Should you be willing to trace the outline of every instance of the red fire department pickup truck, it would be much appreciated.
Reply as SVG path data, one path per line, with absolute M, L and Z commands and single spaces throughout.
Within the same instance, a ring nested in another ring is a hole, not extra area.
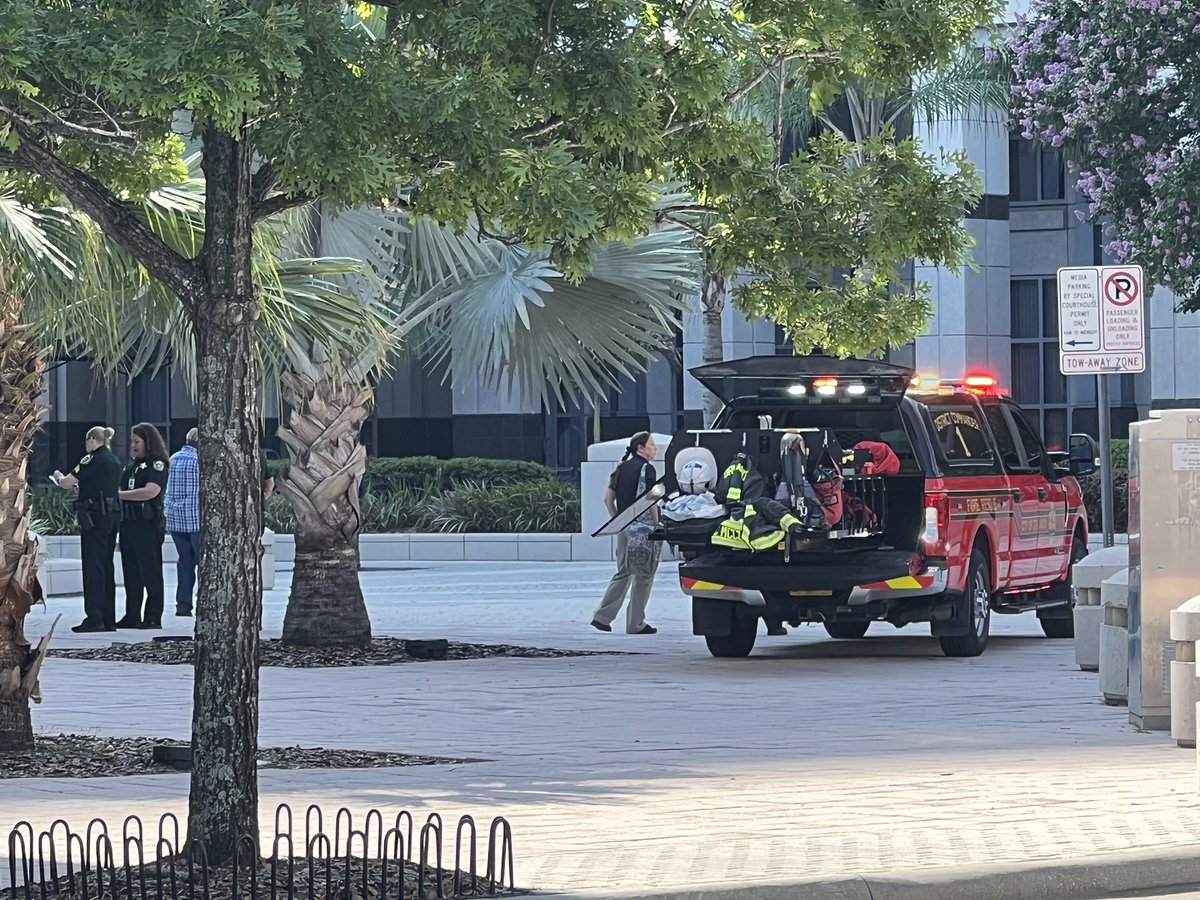
M 821 623 L 833 638 L 863 638 L 873 620 L 900 626 L 928 621 L 946 656 L 971 657 L 985 651 L 992 614 L 1035 610 L 1047 637 L 1073 636 L 1071 566 L 1086 554 L 1088 524 L 1077 477 L 1095 471 L 1096 443 L 1087 435 L 1072 435 L 1068 452 L 1050 453 L 1019 407 L 1004 396 L 990 376 L 972 374 L 953 382 L 915 376 L 908 368 L 875 361 L 813 357 L 755 357 L 692 369 L 693 375 L 727 404 L 711 429 L 676 433 L 667 451 L 665 478 L 656 491 L 667 498 L 680 495 L 674 460 L 688 447 L 708 447 L 721 471 L 736 457 L 756 466 L 769 487 L 780 483 L 780 437 L 792 433 L 816 435 L 839 448 L 885 445 L 894 453 L 890 475 L 854 477 L 844 470 L 848 504 L 860 484 L 872 508 L 858 522 L 819 533 L 789 534 L 775 549 L 752 552 L 714 546 L 709 531 L 666 519 L 654 537 L 677 546 L 684 558 L 678 572 L 683 591 L 693 599 L 693 632 L 704 637 L 714 657 L 748 656 L 764 619 L 771 634 L 787 633 L 783 624 Z

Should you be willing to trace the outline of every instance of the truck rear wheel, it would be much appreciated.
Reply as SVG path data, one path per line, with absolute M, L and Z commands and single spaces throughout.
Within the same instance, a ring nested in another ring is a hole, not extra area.
M 836 639 L 854 640 L 863 638 L 871 625 L 869 621 L 856 622 L 852 621 L 845 622 L 824 622 L 824 628 L 830 636 Z
M 987 646 L 991 615 L 991 581 L 989 564 L 982 550 L 977 547 L 972 551 L 967 574 L 966 593 L 963 607 L 969 617 L 970 630 L 964 635 L 945 635 L 938 637 L 944 655 L 951 657 L 975 657 L 981 655 Z
M 754 647 L 758 630 L 758 616 L 741 616 L 734 611 L 729 635 L 705 635 L 706 644 L 712 656 L 719 658 L 743 658 L 748 656 Z

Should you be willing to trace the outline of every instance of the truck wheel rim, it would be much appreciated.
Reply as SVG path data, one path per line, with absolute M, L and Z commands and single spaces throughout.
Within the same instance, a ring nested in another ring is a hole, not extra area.
M 972 592 L 972 614 L 974 619 L 976 632 L 981 638 L 990 613 L 990 599 L 982 571 L 976 571 L 973 579 Z

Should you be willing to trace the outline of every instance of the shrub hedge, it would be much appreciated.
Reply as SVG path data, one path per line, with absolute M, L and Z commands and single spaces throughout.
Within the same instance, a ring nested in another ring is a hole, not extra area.
M 76 512 L 72 506 L 77 494 L 51 485 L 31 485 L 28 492 L 28 498 L 32 511 L 32 516 L 37 526 L 36 530 L 41 534 L 52 535 L 78 535 Z
M 1096 534 L 1102 533 L 1103 529 L 1101 493 L 1101 480 L 1098 472 L 1079 480 L 1087 512 L 1090 533 Z M 1128 526 L 1128 472 L 1125 468 L 1118 469 L 1114 467 L 1113 474 L 1113 493 L 1114 533 L 1126 533 Z
M 575 532 L 581 526 L 579 490 L 560 481 L 548 467 L 526 461 L 471 458 L 440 460 L 433 457 L 373 458 L 368 461 L 361 504 L 365 533 L 420 531 L 476 532 Z M 277 493 L 269 499 L 265 512 L 266 525 L 277 533 L 293 533 L 295 515 L 285 497 Z M 272 470 L 278 474 L 286 465 L 286 461 L 271 461 Z
M 557 480 L 553 472 L 543 465 L 529 461 L 467 457 L 443 460 L 425 456 L 401 458 L 373 458 L 369 460 L 364 485 L 367 493 L 382 494 L 404 490 L 423 492 L 444 492 L 466 484 L 494 486 L 504 484 L 525 484 Z

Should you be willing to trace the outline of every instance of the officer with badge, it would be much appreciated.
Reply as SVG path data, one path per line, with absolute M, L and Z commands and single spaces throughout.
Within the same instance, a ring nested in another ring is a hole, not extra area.
M 164 605 L 162 550 L 165 535 L 164 494 L 168 473 L 168 454 L 160 433 L 150 423 L 140 423 L 132 429 L 130 448 L 132 458 L 121 475 L 119 497 L 122 509 L 120 543 L 126 602 L 125 614 L 116 628 L 160 629 Z
M 114 555 L 120 516 L 118 493 L 121 471 L 120 462 L 110 449 L 113 429 L 95 425 L 86 434 L 84 442 L 86 453 L 68 476 L 56 471 L 50 478 L 62 489 L 78 488 L 78 497 L 74 504 L 79 522 L 85 617 L 82 623 L 72 628 L 75 633 L 115 631 L 115 584 Z

